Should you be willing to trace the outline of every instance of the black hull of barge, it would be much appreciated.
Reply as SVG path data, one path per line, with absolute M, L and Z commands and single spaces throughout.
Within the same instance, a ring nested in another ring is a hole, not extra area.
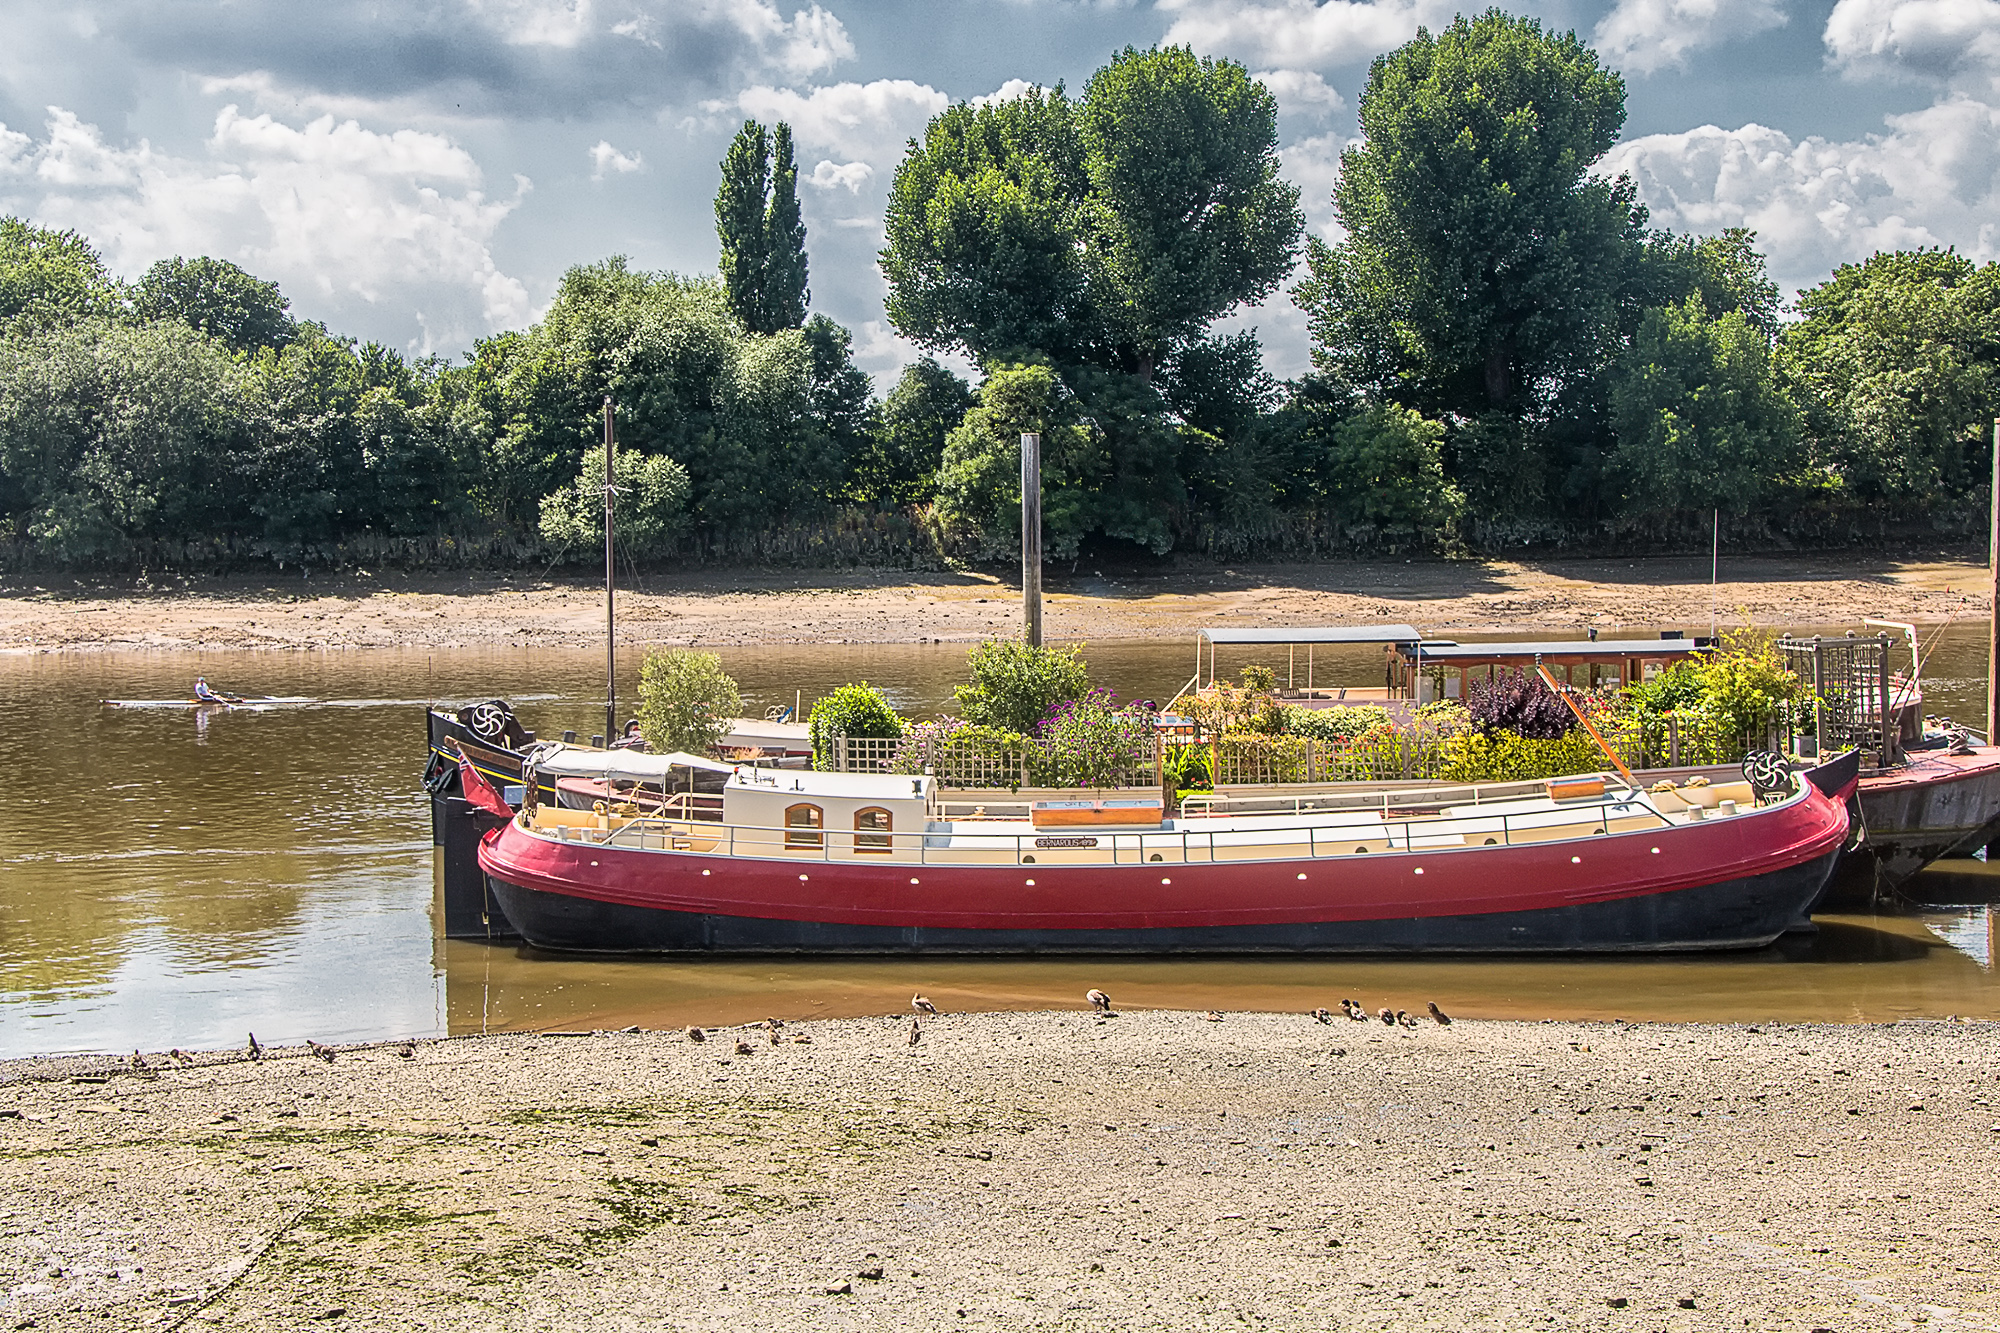
M 1838 852 L 1785 870 L 1672 892 L 1535 910 L 1477 915 L 1264 925 L 1051 931 L 886 926 L 762 919 L 629 906 L 522 887 L 488 875 L 492 895 L 532 948 L 565 953 L 694 955 L 1049 955 L 1545 953 L 1647 953 L 1761 948 L 1790 931 L 1809 928 L 1809 909 L 1824 889 Z

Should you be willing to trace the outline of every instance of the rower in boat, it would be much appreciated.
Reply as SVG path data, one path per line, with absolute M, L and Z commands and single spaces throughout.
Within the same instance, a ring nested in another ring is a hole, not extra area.
M 206 681 L 205 676 L 197 676 L 194 685 L 194 692 L 197 702 L 204 704 L 226 705 L 241 702 L 240 697 L 220 693 L 212 689 Z

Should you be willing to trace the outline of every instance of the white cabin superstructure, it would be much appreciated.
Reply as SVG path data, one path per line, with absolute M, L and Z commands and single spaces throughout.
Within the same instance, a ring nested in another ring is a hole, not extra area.
M 823 852 L 840 858 L 873 859 L 915 846 L 928 830 L 937 809 L 937 784 L 933 776 L 810 772 L 744 766 L 731 777 L 723 789 L 723 822 L 739 829 L 782 830 L 782 847 L 789 851 Z

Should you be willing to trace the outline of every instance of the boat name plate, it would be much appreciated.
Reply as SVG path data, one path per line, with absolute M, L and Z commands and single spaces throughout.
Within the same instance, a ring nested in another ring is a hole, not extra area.
M 1094 837 L 1082 836 L 1063 837 L 1048 836 L 1035 838 L 1036 849 L 1092 849 L 1098 846 L 1098 839 Z

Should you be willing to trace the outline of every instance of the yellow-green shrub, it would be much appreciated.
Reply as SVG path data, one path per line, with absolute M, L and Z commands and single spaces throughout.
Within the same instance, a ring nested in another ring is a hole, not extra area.
M 1448 781 L 1520 781 L 1598 772 L 1611 768 L 1607 757 L 1580 727 L 1556 739 L 1529 739 L 1505 729 L 1488 734 L 1474 733 L 1453 737 L 1447 744 L 1443 771 L 1439 776 Z

